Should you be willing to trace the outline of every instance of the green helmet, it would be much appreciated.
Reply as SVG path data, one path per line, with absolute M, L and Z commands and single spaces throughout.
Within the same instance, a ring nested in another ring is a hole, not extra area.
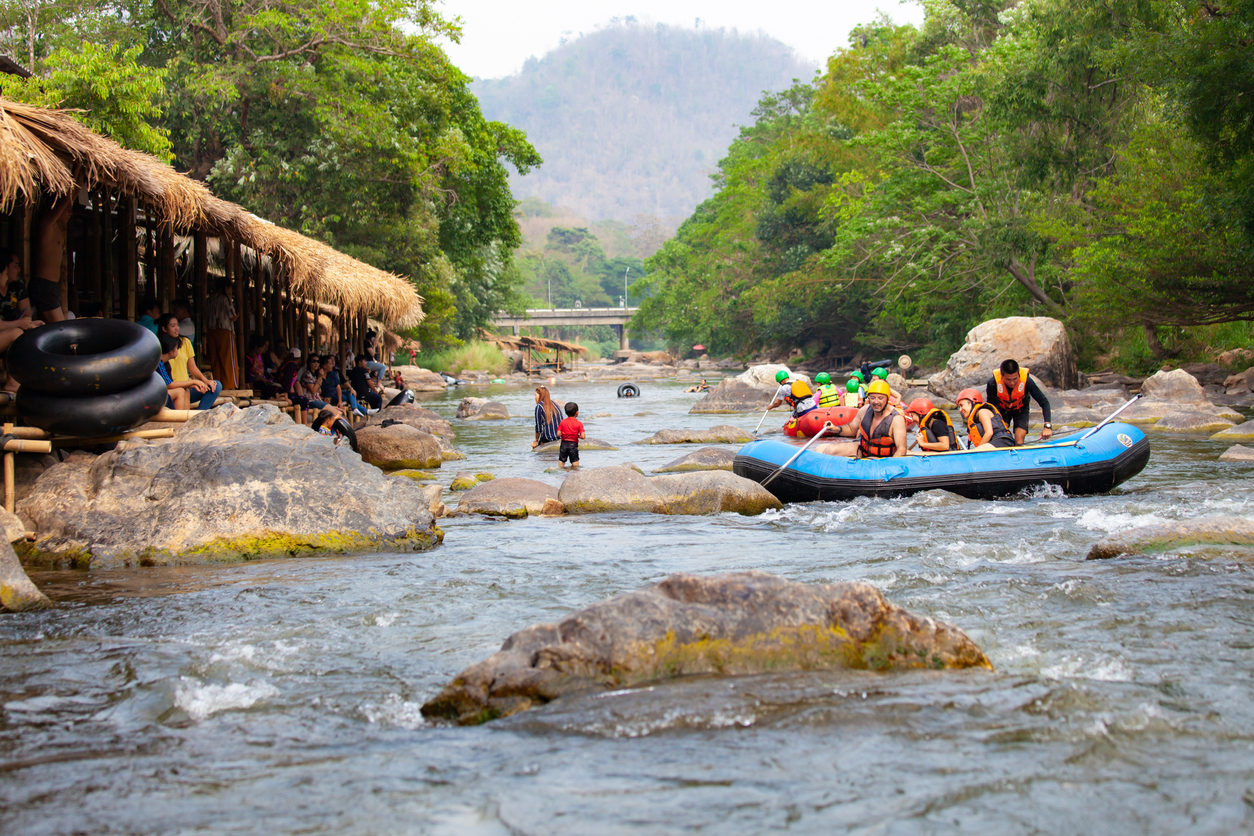
M 857 393 L 860 388 L 860 383 L 857 378 L 851 377 L 846 384 L 846 390 L 850 393 Z
M 881 380 L 886 380 L 888 373 L 886 368 L 881 367 L 873 370 L 872 372 L 872 376 Z
M 866 379 L 861 370 L 857 370 L 852 373 L 852 377 L 858 380 L 862 384 L 866 384 Z
M 782 384 L 789 379 L 789 371 L 782 369 L 776 373 L 775 378 L 778 384 Z
M 819 372 L 815 378 L 815 382 L 820 385 L 827 385 L 831 383 L 830 375 L 826 372 Z

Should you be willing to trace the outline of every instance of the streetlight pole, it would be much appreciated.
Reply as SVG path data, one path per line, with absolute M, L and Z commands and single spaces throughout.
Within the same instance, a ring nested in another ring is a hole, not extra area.
M 627 277 L 630 270 L 630 266 L 628 266 L 624 273 L 624 289 L 623 306 L 625 310 L 628 306 L 628 292 Z

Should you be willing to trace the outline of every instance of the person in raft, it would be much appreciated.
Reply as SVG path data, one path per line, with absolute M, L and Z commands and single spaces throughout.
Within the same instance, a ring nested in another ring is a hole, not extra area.
M 781 368 L 776 374 L 775 379 L 782 389 L 787 383 L 788 391 L 782 395 L 777 396 L 767 408 L 767 412 L 782 404 L 787 404 L 792 410 L 792 417 L 795 419 L 818 407 L 817 401 L 811 388 L 807 382 L 801 379 L 792 379 L 788 371 Z
M 202 381 L 193 379 L 174 381 L 167 366 L 168 361 L 173 360 L 179 353 L 180 344 L 178 339 L 165 332 L 159 331 L 157 335 L 162 353 L 156 370 L 165 381 L 168 395 L 166 406 L 175 409 L 188 410 L 191 404 L 189 391 L 193 390 L 203 397 L 214 388 Z
M 961 391 L 957 398 L 957 405 L 961 414 L 968 424 L 968 449 L 977 450 L 989 450 L 1016 446 L 1014 437 L 1009 431 L 997 410 L 989 404 L 983 402 L 980 392 L 972 387 Z
M 565 468 L 565 462 L 569 459 L 572 470 L 579 468 L 579 439 L 586 438 L 583 424 L 577 419 L 578 413 L 578 406 L 573 402 L 567 402 L 565 406 L 566 418 L 560 422 L 559 427 L 561 442 L 559 449 L 559 467 Z
M 930 399 L 918 398 L 911 402 L 906 412 L 914 417 L 918 425 L 918 430 L 915 441 L 920 448 L 927 452 L 944 452 L 960 450 L 955 428 L 949 416 L 944 410 L 938 409 Z
M 815 382 L 818 387 L 818 408 L 827 408 L 840 407 L 842 403 L 842 393 L 838 387 L 832 384 L 830 374 L 826 372 L 821 372 L 815 376 Z
M 1052 436 L 1051 407 L 1047 398 L 1034 380 L 1030 378 L 1028 369 L 1020 367 L 1015 359 L 1006 359 L 986 383 L 986 402 L 996 408 L 1006 426 L 1012 426 L 1016 445 L 1023 445 L 1029 426 L 1029 397 L 1040 406 L 1044 424 L 1039 440 L 1046 440 Z
M 560 408 L 552 400 L 548 388 L 544 386 L 538 386 L 535 391 L 535 437 L 530 446 L 534 449 L 542 444 L 560 440 L 559 426 L 562 420 Z
M 814 449 L 829 455 L 868 458 L 899 457 L 907 454 L 905 418 L 901 413 L 889 406 L 890 388 L 883 380 L 873 380 L 867 389 L 867 403 L 859 411 L 850 423 L 836 427 L 829 422 L 824 424 L 825 434 L 837 437 L 856 437 L 858 441 L 816 444 Z

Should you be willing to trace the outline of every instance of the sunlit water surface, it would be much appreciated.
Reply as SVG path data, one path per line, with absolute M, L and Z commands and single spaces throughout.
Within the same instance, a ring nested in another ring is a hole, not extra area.
M 1073 499 L 1052 493 L 985 503 L 936 492 L 905 499 L 794 506 L 756 518 L 617 515 L 504 522 L 444 520 L 445 544 L 428 553 L 272 561 L 226 566 L 34 575 L 62 605 L 49 613 L 0 616 L 0 830 L 7 833 L 660 833 L 690 831 L 722 833 L 1237 833 L 1254 829 L 1254 563 L 1237 548 L 1195 549 L 1192 554 L 1083 562 L 1089 545 L 1105 533 L 1140 523 L 1217 513 L 1254 516 L 1254 485 L 1247 467 L 1216 462 L 1220 443 L 1156 436 L 1148 470 L 1111 495 Z M 866 579 L 903 606 L 960 625 L 989 654 L 997 672 L 843 673 L 692 679 L 573 699 L 474 729 L 428 724 L 418 709 L 461 669 L 494 651 L 508 633 L 681 571 L 704 573 L 757 568 L 809 583 Z M 585 467 L 631 461 L 650 471 L 688 449 L 631 445 L 660 428 L 756 424 L 752 416 L 691 416 L 679 383 L 643 383 L 639 400 L 618 400 L 614 384 L 558 386 L 556 396 L 578 401 L 590 435 L 620 445 L 617 452 L 584 452 Z M 469 460 L 444 467 L 445 485 L 458 468 L 561 482 L 553 460 L 530 453 L 530 389 L 499 386 L 488 391 L 521 417 L 508 422 L 453 422 Z M 457 395 L 427 403 L 451 418 Z

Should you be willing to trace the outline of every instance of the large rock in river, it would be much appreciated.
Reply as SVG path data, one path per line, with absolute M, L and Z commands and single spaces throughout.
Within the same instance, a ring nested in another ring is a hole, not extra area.
M 680 430 L 666 429 L 658 431 L 655 435 L 636 443 L 643 444 L 683 444 L 687 443 L 710 444 L 746 444 L 754 441 L 754 437 L 747 431 L 731 425 L 717 425 L 703 430 Z
M 10 611 L 24 611 L 48 608 L 53 604 L 35 585 L 26 574 L 10 542 L 25 539 L 25 526 L 19 518 L 0 507 L 0 519 L 5 530 L 5 536 L 0 541 L 0 606 Z
M 1141 391 L 1141 399 L 1122 413 L 1118 420 L 1134 423 L 1156 423 L 1175 412 L 1186 411 L 1207 413 L 1211 418 L 1233 423 L 1244 422 L 1244 417 L 1230 408 L 1216 405 L 1208 401 L 1204 390 L 1196 378 L 1182 368 L 1168 372 L 1160 371 L 1144 381 Z M 1161 428 L 1167 431 L 1185 419 L 1178 417 Z M 1205 429 L 1204 423 L 1195 416 L 1192 422 L 1197 430 Z M 1224 429 L 1224 424 L 1216 423 L 1211 431 Z
M 477 397 L 465 397 L 460 403 L 455 416 L 465 420 L 508 420 L 510 416 L 506 407 L 501 403 Z
M 887 601 L 875 587 L 859 581 L 820 586 L 803 584 L 753 571 L 705 577 L 677 573 L 657 584 L 604 601 L 570 615 L 558 624 L 535 624 L 508 637 L 498 652 L 461 672 L 440 694 L 422 707 L 423 714 L 470 725 L 517 713 L 573 693 L 591 690 L 609 690 L 692 674 L 737 675 L 795 670 L 992 668 L 986 656 L 960 629 L 910 612 Z
M 690 408 L 689 414 L 717 414 L 761 411 L 771 403 L 776 388 L 764 389 L 749 384 L 736 377 L 724 379 L 703 398 Z
M 1183 368 L 1170 371 L 1159 371 L 1144 381 L 1140 393 L 1145 400 L 1169 401 L 1176 403 L 1198 403 L 1206 401 L 1206 393 L 1198 380 Z
M 531 515 L 556 515 L 565 513 L 556 487 L 537 480 L 510 477 L 497 479 L 479 484 L 464 495 L 458 506 L 458 511 L 513 518 L 519 518 Z
M 671 473 L 714 470 L 732 471 L 736 452 L 727 448 L 713 447 L 704 447 L 670 462 L 654 471 L 656 473 Z
M 455 436 L 451 423 L 434 411 L 412 404 L 386 406 L 367 419 L 367 426 L 382 426 L 386 421 L 390 424 L 401 423 L 430 434 L 449 439 Z
M 986 321 L 968 332 L 965 344 L 951 356 L 945 369 L 929 378 L 928 387 L 930 391 L 951 400 L 964 388 L 973 387 L 982 391 L 993 372 L 1004 359 L 1014 359 L 1042 384 L 1058 389 L 1072 389 L 1078 386 L 1079 377 L 1073 350 L 1063 323 L 1056 319 L 1044 317 L 1011 317 Z
M 1254 448 L 1247 447 L 1243 445 L 1238 444 L 1231 447 L 1218 457 L 1218 461 L 1247 462 L 1254 462 Z
M 302 554 L 317 551 L 353 552 L 408 551 L 432 547 L 439 539 L 423 488 L 410 479 L 394 479 L 365 463 L 350 449 L 299 425 L 270 404 L 242 410 L 226 405 L 195 415 L 173 439 L 127 440 L 99 457 L 80 452 L 43 473 L 18 507 L 18 514 L 38 536 L 34 545 L 24 547 L 24 557 L 42 563 L 98 567 L 223 561 Z
M 443 392 L 447 390 L 448 386 L 444 379 L 437 373 L 427 369 L 413 366 L 395 367 L 395 371 L 400 373 L 405 383 L 406 387 L 417 393 L 430 392 Z
M 1227 516 L 1211 516 L 1187 520 L 1171 521 L 1137 528 L 1107 536 L 1093 545 L 1087 556 L 1089 560 L 1110 558 L 1125 554 L 1138 554 L 1163 552 L 1187 546 L 1212 544 L 1225 545 L 1254 546 L 1254 521 L 1243 518 Z
M 765 509 L 782 507 L 777 498 L 756 482 L 724 471 L 709 471 L 662 475 L 651 478 L 645 476 L 631 464 L 571 472 L 562 485 L 558 497 L 569 514 L 613 512 L 644 512 L 676 515 L 733 512 L 749 515 L 761 514 Z
M 1154 430 L 1170 432 L 1202 432 L 1213 433 L 1235 427 L 1233 422 L 1209 412 L 1195 409 L 1180 409 L 1169 413 L 1151 426 Z
M 1229 427 L 1222 430 L 1211 436 L 1211 440 L 1218 441 L 1241 441 L 1254 439 L 1254 420 L 1243 422 L 1236 426 Z
M 367 426 L 356 433 L 361 460 L 385 470 L 418 469 L 439 468 L 445 459 L 440 444 L 436 437 L 406 424 L 393 424 L 388 426 Z

